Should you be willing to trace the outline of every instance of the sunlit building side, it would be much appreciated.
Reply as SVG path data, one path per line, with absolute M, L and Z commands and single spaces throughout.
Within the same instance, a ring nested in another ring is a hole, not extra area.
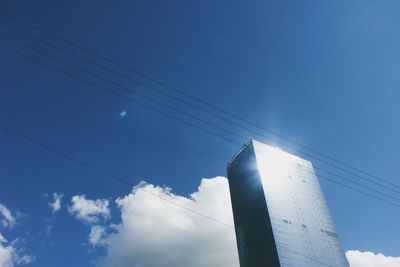
M 227 168 L 239 257 L 241 267 L 280 267 L 295 266 L 299 267 L 322 266 L 349 266 L 341 245 L 322 192 L 311 162 L 285 152 L 276 147 L 272 147 L 256 141 L 249 141 L 236 155 L 229 164 Z

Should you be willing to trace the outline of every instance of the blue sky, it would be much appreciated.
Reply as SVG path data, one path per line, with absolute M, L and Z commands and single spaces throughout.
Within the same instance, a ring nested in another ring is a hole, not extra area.
M 399 100 L 400 72 L 400 3 L 396 1 L 252 1 L 248 2 L 192 1 L 45 1 L 16 1 L 2 0 L 0 8 L 72 41 L 183 90 L 190 94 L 249 119 L 277 133 L 385 178 L 400 185 L 398 157 L 400 146 Z M 196 191 L 201 179 L 225 175 L 225 165 L 238 149 L 219 139 L 106 93 L 0 48 L 0 124 L 12 128 L 137 184 L 142 180 L 152 184 L 171 187 L 175 193 L 183 196 Z M 13 212 L 19 222 L 14 227 L 1 229 L 1 234 L 9 240 L 19 239 L 25 253 L 36 257 L 29 266 L 87 266 L 106 253 L 104 248 L 92 249 L 87 240 L 90 227 L 68 211 L 73 196 L 84 194 L 89 199 L 105 199 L 111 201 L 129 194 L 133 188 L 112 181 L 92 171 L 36 146 L 1 132 L 0 137 L 0 202 Z M 321 184 L 345 250 L 372 251 L 399 257 L 399 209 L 321 180 Z M 48 205 L 54 192 L 63 194 L 62 207 L 54 216 Z M 110 204 L 112 223 L 120 223 L 118 206 Z M 143 87 L 128 82 L 124 83 L 151 96 L 156 96 Z M 26 38 L 20 38 L 39 48 L 43 47 Z M 0 22 L 15 23 L 1 15 Z M 51 235 L 46 233 L 47 225 L 52 225 Z M 11 33 L 0 26 L 0 33 Z M 33 30 L 14 23 L 23 30 Z M 0 43 L 9 44 L 1 37 Z M 49 50 L 59 56 L 59 51 Z M 170 99 L 162 99 L 174 105 Z M 293 152 L 299 147 L 291 146 Z

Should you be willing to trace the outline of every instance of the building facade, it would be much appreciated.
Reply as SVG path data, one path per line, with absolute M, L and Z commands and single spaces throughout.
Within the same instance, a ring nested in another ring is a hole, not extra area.
M 294 266 L 298 267 L 325 266 L 335 266 L 345 267 L 349 266 L 341 245 L 322 192 L 311 162 L 290 154 L 279 149 L 252 140 L 241 149 L 228 165 L 227 169 L 234 219 L 239 258 L 241 267 L 283 267 Z

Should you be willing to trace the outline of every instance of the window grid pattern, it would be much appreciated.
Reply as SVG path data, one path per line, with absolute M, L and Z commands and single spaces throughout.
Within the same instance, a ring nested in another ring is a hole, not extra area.
M 327 266 L 349 267 L 349 265 L 342 249 L 320 186 L 311 163 L 305 160 L 264 144 L 254 141 L 254 147 L 259 171 L 271 222 L 280 262 L 282 267 L 296 266 L 300 267 L 323 266 L 322 262 Z

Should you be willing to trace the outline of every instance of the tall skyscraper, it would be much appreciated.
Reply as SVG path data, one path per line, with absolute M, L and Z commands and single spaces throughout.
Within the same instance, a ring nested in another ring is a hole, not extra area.
M 340 244 L 339 238 L 333 224 L 318 181 L 311 162 L 285 152 L 277 148 L 266 145 L 256 141 L 249 141 L 236 155 L 228 165 L 227 169 L 234 219 L 237 243 L 241 267 L 285 267 L 289 266 L 304 267 L 319 266 L 332 266 L 348 267 L 349 265 Z

